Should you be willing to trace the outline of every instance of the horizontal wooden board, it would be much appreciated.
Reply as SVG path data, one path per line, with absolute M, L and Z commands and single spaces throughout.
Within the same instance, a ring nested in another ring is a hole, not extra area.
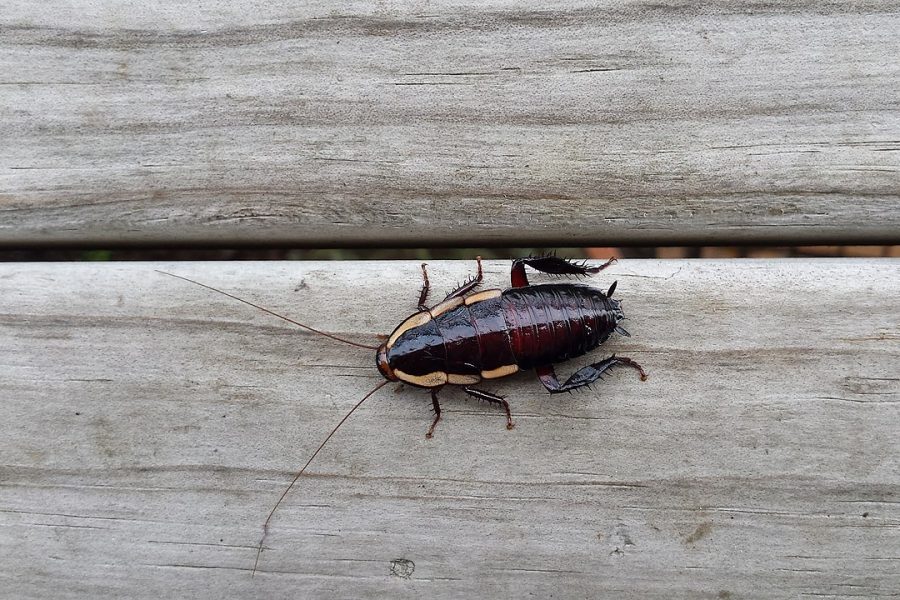
M 161 268 L 211 284 L 322 329 L 362 342 L 374 342 L 414 309 L 420 285 L 419 264 L 382 262 L 331 263 L 3 264 L 0 275 L 0 598 L 318 597 L 555 597 L 700 598 L 889 596 L 900 589 L 900 323 L 900 261 L 887 259 L 801 260 L 624 261 L 591 281 L 604 289 L 616 279 L 632 338 L 615 337 L 591 357 L 617 352 L 642 362 L 651 376 L 642 384 L 631 370 L 618 370 L 587 392 L 551 397 L 529 373 L 483 385 L 510 398 L 516 427 L 507 432 L 501 412 L 448 389 L 441 393 L 445 418 L 430 441 L 423 437 L 431 418 L 429 394 L 392 383 L 380 391 L 339 431 L 276 514 L 256 578 L 249 577 L 264 518 L 293 473 L 351 406 L 380 381 L 371 353 L 306 333 L 248 306 L 154 271 Z M 473 271 L 474 262 L 437 262 L 429 266 L 436 297 Z M 508 263 L 486 264 L 487 286 L 507 285 Z M 557 367 L 564 377 L 588 358 Z
M 0 16 L 0 244 L 285 244 L 307 246 L 469 246 L 719 244 L 899 243 L 900 233 L 900 69 L 897 38 L 900 18 L 895 2 L 634 1 L 612 2 L 413 2 L 217 2 L 188 7 L 176 0 L 134 3 L 7 0 Z

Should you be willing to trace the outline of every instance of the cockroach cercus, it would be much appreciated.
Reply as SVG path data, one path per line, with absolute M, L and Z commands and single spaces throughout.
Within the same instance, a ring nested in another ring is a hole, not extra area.
M 460 386 L 467 395 L 501 406 L 505 410 L 507 430 L 513 428 L 510 406 L 504 397 L 472 387 L 486 380 L 496 379 L 534 368 L 543 386 L 552 394 L 567 392 L 590 385 L 616 365 L 637 369 L 643 381 L 648 375 L 633 359 L 615 355 L 579 369 L 562 384 L 557 378 L 552 364 L 583 355 L 599 346 L 614 333 L 629 336 L 620 324 L 624 317 L 619 300 L 612 299 L 616 281 L 604 292 L 585 285 L 569 283 L 529 285 L 525 266 L 552 275 L 585 276 L 598 273 L 616 260 L 592 267 L 554 256 L 517 258 L 512 264 L 510 288 L 476 291 L 483 279 L 481 259 L 477 258 L 477 274 L 452 291 L 439 303 L 431 307 L 426 304 L 430 289 L 426 266 L 422 265 L 423 285 L 418 298 L 418 311 L 401 322 L 382 345 L 375 346 L 353 342 L 313 328 L 221 290 L 178 275 L 160 272 L 195 284 L 237 300 L 307 330 L 353 346 L 375 350 L 375 364 L 385 380 L 365 395 L 334 427 L 291 481 L 268 514 L 258 546 L 253 571 L 255 575 L 271 520 L 276 510 L 313 460 L 345 421 L 371 396 L 389 382 L 397 381 L 430 391 L 435 416 L 425 436 L 430 439 L 442 415 L 437 393 L 446 385 Z

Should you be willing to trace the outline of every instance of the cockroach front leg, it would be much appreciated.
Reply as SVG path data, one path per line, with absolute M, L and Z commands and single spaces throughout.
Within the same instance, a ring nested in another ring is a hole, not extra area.
M 439 388 L 431 388 L 431 393 L 435 415 L 434 419 L 426 434 L 426 439 L 432 439 L 434 429 L 441 417 L 441 410 L 437 395 L 437 392 L 442 388 L 438 387 Z
M 421 289 L 418 304 L 419 311 L 424 311 L 428 309 L 426 304 L 430 289 L 430 282 L 427 274 L 426 263 L 422 263 L 421 267 L 423 279 L 423 284 Z
M 454 298 L 463 296 L 478 287 L 481 283 L 483 279 L 483 272 L 482 268 L 481 257 L 477 255 L 476 259 L 477 263 L 477 274 L 473 277 L 467 280 L 461 285 L 447 295 L 444 299 L 444 301 Z
M 589 267 L 585 264 L 554 256 L 515 258 L 511 271 L 511 287 L 525 287 L 529 284 L 525 269 L 526 265 L 545 273 L 556 275 L 566 275 L 585 276 L 597 273 L 614 263 L 616 259 L 612 258 L 602 265 Z
M 510 430 L 514 428 L 514 425 L 512 421 L 510 406 L 507 400 L 500 396 L 487 392 L 467 387 L 463 387 L 464 391 L 468 394 L 476 398 L 495 404 L 501 405 L 505 410 L 507 418 L 507 429 Z
M 535 369 L 542 383 L 551 394 L 571 391 L 593 383 L 607 371 L 616 365 L 629 366 L 639 371 L 642 381 L 647 379 L 647 374 L 641 366 L 630 358 L 613 356 L 612 357 L 585 367 L 573 374 L 564 384 L 560 384 L 558 380 L 552 365 L 548 365 Z

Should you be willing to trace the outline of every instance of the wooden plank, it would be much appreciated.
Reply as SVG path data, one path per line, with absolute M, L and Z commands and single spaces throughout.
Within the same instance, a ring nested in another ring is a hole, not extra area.
M 647 383 L 622 369 L 587 393 L 550 397 L 532 375 L 522 374 L 484 387 L 510 397 L 517 428 L 508 432 L 496 408 L 464 400 L 457 390 L 442 393 L 445 418 L 430 442 L 423 435 L 431 417 L 429 397 L 419 390 L 388 385 L 346 423 L 275 517 L 257 578 L 248 576 L 264 517 L 294 471 L 349 408 L 379 381 L 370 353 L 307 334 L 241 304 L 153 271 L 158 267 L 202 280 L 332 332 L 367 342 L 388 331 L 413 308 L 420 284 L 418 263 L 0 264 L 0 392 L 4 414 L 0 448 L 0 596 L 12 598 L 207 597 L 546 597 L 715 598 L 891 595 L 900 589 L 900 335 L 896 300 L 900 293 L 900 260 L 800 260 L 624 261 L 594 280 L 603 288 L 616 279 L 633 338 L 616 338 L 594 357 L 613 351 L 639 359 L 651 373 Z M 435 262 L 429 271 L 437 294 L 472 271 L 472 262 Z M 487 285 L 507 285 L 508 263 L 486 264 Z
M 160 0 L 138 7 L 105 0 L 88 3 L 6 1 L 0 21 L 0 244 L 263 243 L 315 246 L 712 244 L 775 243 L 779 245 L 900 242 L 900 108 L 899 14 L 892 0 L 845 3 L 790 0 L 783 2 L 556 2 L 551 9 L 537 1 L 326 3 L 224 1 L 187 8 L 178 0 Z

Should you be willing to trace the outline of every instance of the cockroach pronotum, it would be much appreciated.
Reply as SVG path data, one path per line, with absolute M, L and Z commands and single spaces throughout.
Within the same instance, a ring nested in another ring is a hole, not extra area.
M 446 385 L 460 386 L 467 395 L 501 406 L 505 410 L 507 430 L 513 428 L 510 406 L 504 397 L 471 387 L 485 380 L 501 378 L 523 370 L 535 369 L 541 382 L 550 393 L 570 392 L 595 382 L 614 366 L 627 366 L 637 370 L 642 380 L 648 378 L 644 369 L 632 359 L 615 355 L 579 369 L 562 384 L 557 378 L 552 364 L 583 355 L 599 346 L 614 333 L 630 335 L 619 323 L 625 318 L 619 301 L 612 298 L 616 282 L 605 293 L 586 285 L 567 283 L 529 285 L 524 266 L 553 275 L 585 276 L 597 273 L 612 264 L 614 259 L 594 268 L 552 255 L 514 259 L 511 272 L 511 288 L 475 291 L 483 281 L 481 258 L 477 257 L 477 274 L 452 291 L 437 305 L 430 307 L 426 305 L 430 289 L 426 266 L 422 265 L 423 285 L 418 298 L 418 311 L 403 321 L 380 346 L 357 343 L 313 328 L 241 298 L 185 277 L 159 271 L 224 295 L 305 329 L 343 343 L 375 351 L 375 365 L 385 379 L 356 403 L 325 438 L 293 478 L 268 514 L 258 546 L 252 573 L 256 572 L 271 520 L 278 507 L 314 459 L 345 421 L 373 394 L 392 380 L 430 390 L 435 416 L 425 435 L 430 439 L 442 414 L 437 393 Z

